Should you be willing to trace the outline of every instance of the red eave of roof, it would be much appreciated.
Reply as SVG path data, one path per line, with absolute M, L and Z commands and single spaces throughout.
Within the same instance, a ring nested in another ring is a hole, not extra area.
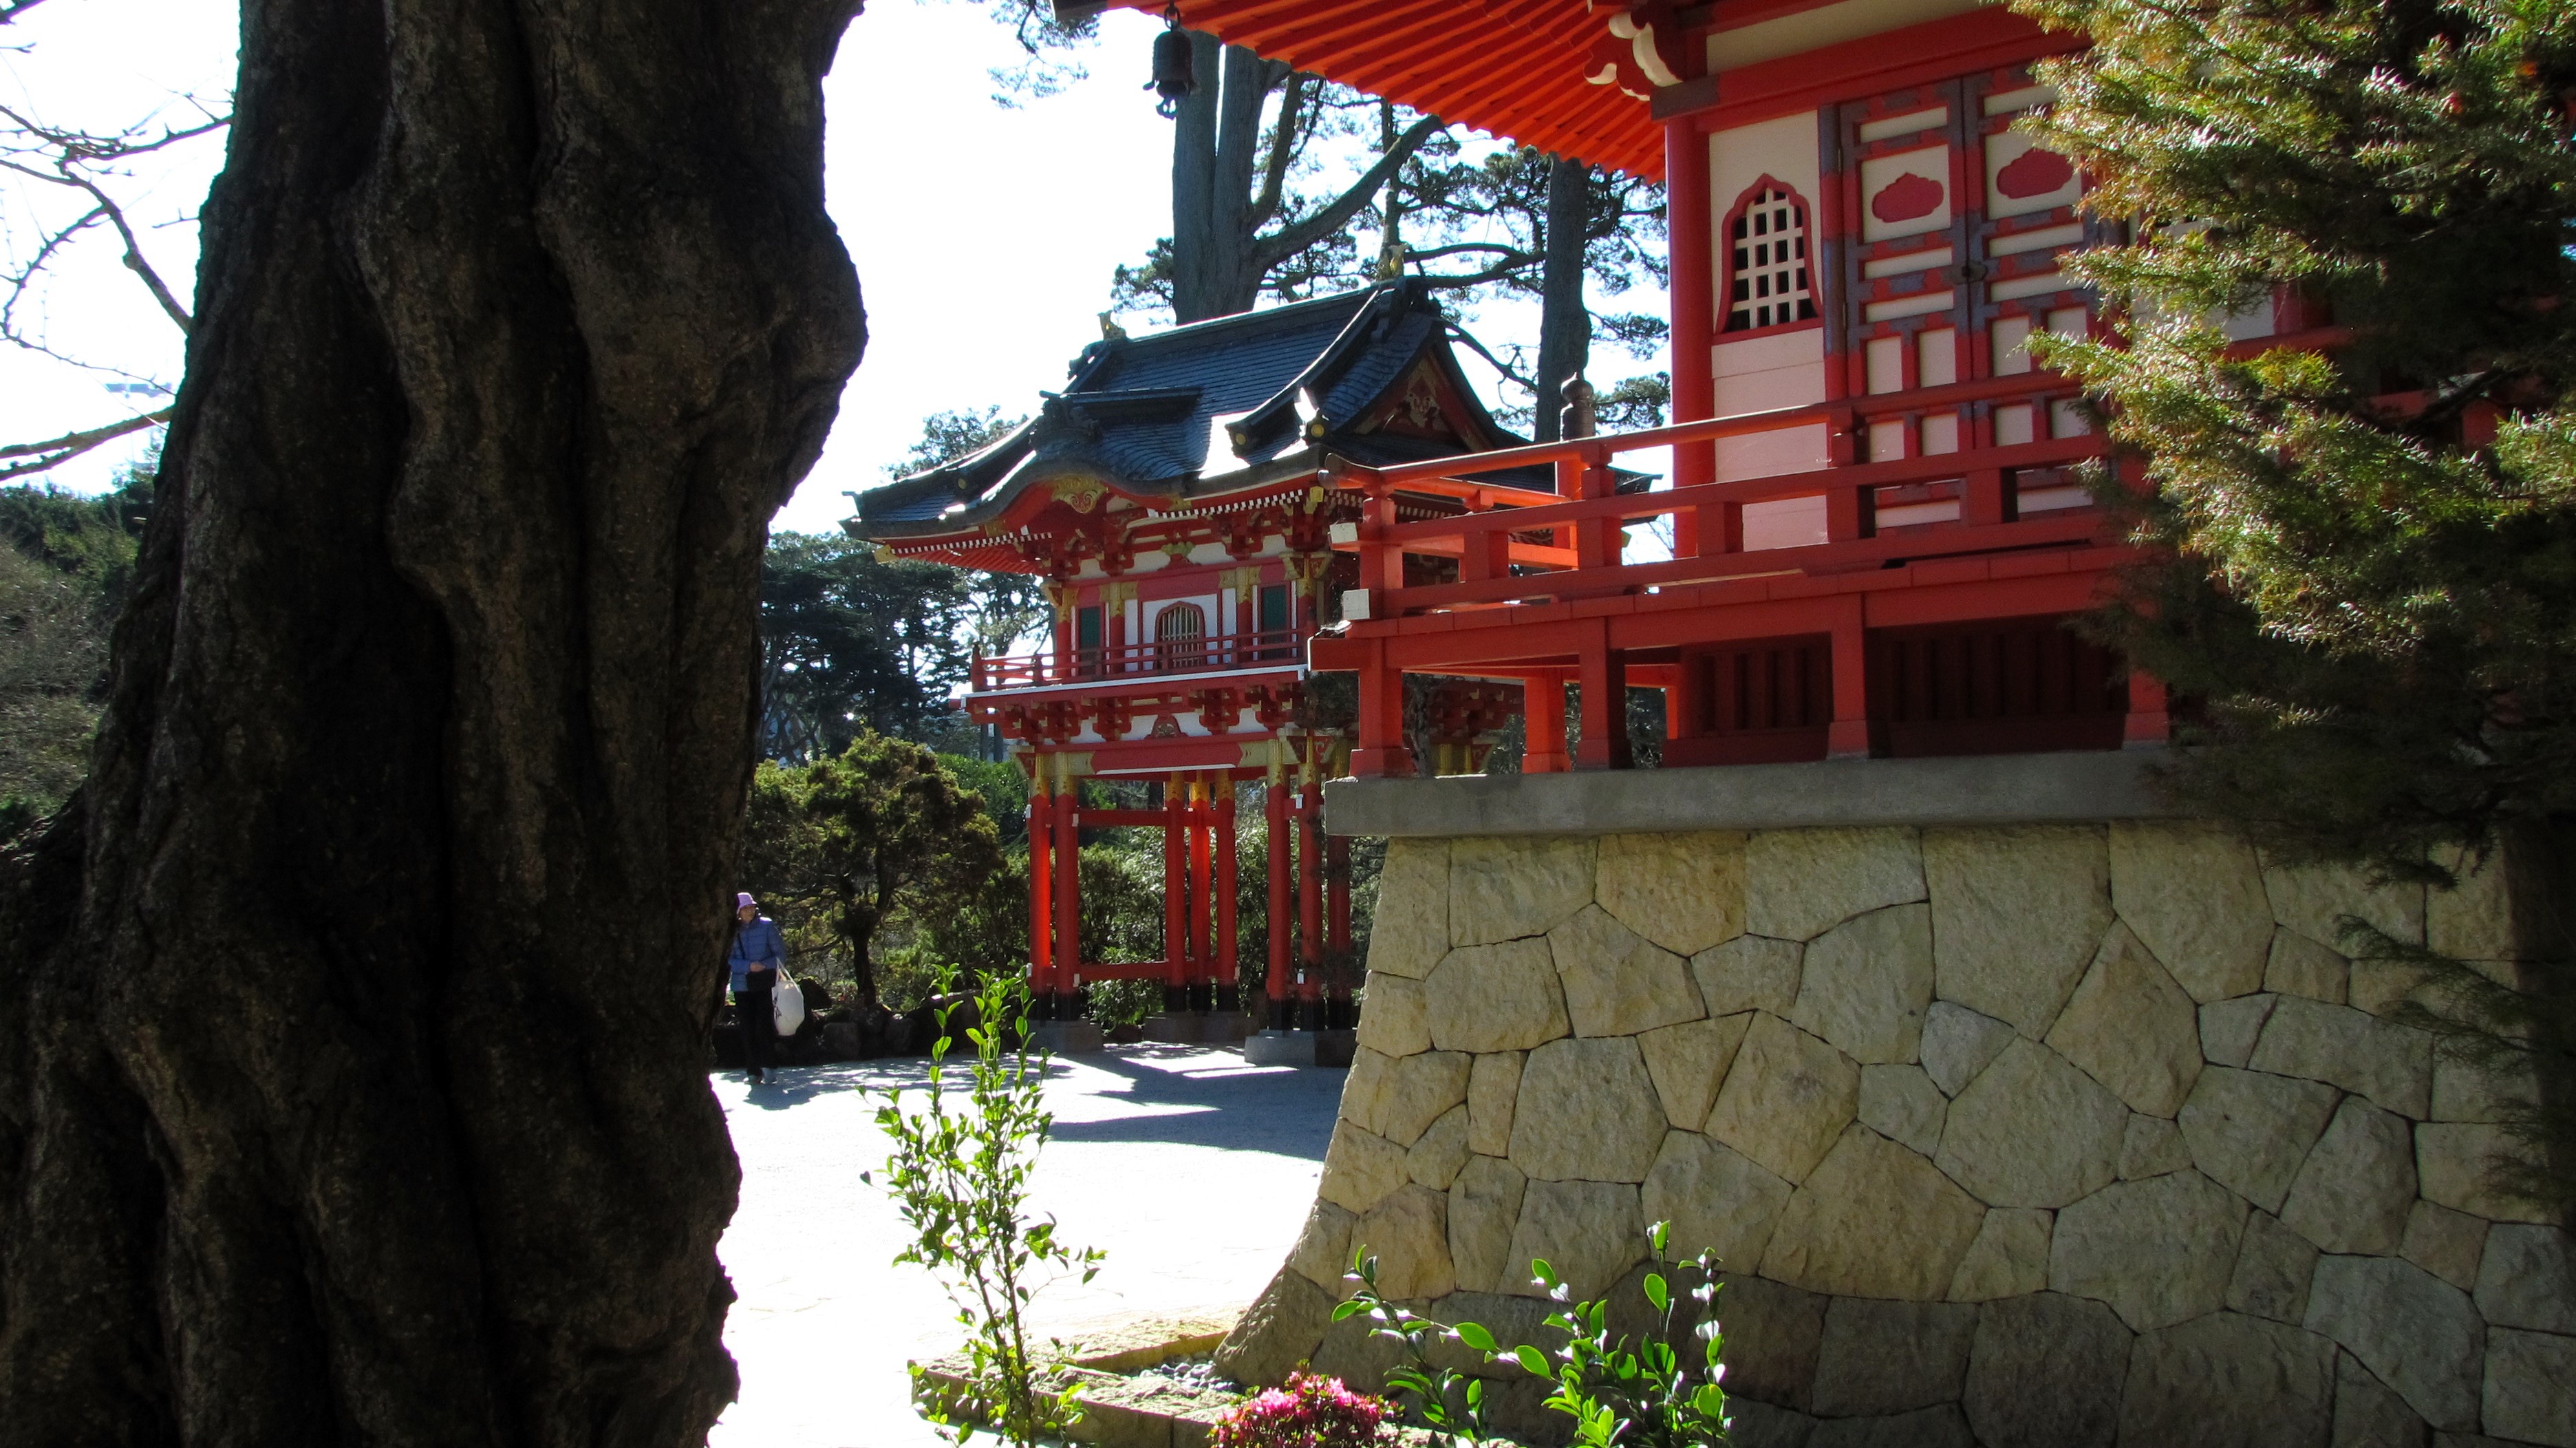
M 1664 173 L 1663 136 L 1646 102 L 1611 86 L 1585 80 L 1586 58 L 1607 35 L 1608 8 L 1593 9 L 1580 0 L 1178 0 L 1181 24 L 1362 91 L 1543 150 L 1657 181 Z M 1159 15 L 1163 0 L 1116 0 L 1121 4 Z

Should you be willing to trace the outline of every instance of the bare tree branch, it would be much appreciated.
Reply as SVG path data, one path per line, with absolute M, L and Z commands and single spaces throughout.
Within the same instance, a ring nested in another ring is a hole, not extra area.
M 1367 173 L 1349 186 L 1336 200 L 1314 214 L 1258 242 L 1256 256 L 1266 268 L 1287 257 L 1299 254 L 1342 228 L 1361 208 L 1372 200 L 1388 176 L 1396 172 L 1429 138 L 1445 128 L 1437 116 L 1425 116 L 1409 127 Z
M 1503 361 L 1474 337 L 1454 324 L 1450 324 L 1447 329 L 1450 338 L 1465 345 L 1484 359 L 1506 378 L 1526 390 L 1536 391 L 1534 381 L 1517 366 Z M 1522 349 L 1514 348 L 1515 357 Z
M 155 412 L 41 442 L 0 446 L 0 459 L 30 459 L 23 462 L 0 462 L 0 479 L 45 471 L 110 441 L 167 422 L 172 410 L 165 408 Z

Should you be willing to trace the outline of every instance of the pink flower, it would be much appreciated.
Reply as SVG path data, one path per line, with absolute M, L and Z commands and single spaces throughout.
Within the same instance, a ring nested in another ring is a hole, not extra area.
M 1264 1390 L 1231 1412 L 1210 1429 L 1209 1448 L 1363 1448 L 1375 1442 L 1388 1410 L 1383 1400 L 1350 1391 L 1338 1378 L 1293 1373 L 1283 1388 Z

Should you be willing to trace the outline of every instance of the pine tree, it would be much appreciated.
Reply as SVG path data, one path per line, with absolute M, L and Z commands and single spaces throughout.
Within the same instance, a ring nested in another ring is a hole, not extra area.
M 2094 178 L 2097 211 L 2131 219 L 2134 243 L 2081 259 L 2117 317 L 2115 340 L 2049 345 L 2045 355 L 2104 400 L 2130 488 L 2110 490 L 2158 553 L 2101 627 L 2134 661 L 2198 702 L 2203 716 L 2166 783 L 2184 799 L 2249 826 L 2273 849 L 2442 887 L 2509 837 L 2563 852 L 2576 812 L 2576 313 L 2576 146 L 2576 11 L 2559 0 L 2225 1 L 2180 7 L 2144 0 L 2016 0 L 2025 13 L 2092 37 L 2091 51 L 2049 68 L 2060 95 L 2046 129 Z M 2525 972 L 2518 992 L 2453 969 L 2437 1022 L 2491 1053 L 2531 1051 L 2545 1078 L 2567 1085 L 2576 1024 L 2563 966 Z M 2524 1126 L 2546 1148 L 2519 1166 L 2521 1187 L 2576 1203 L 2576 1108 L 2564 1089 Z M 2278 295 L 2350 337 L 2321 350 L 2229 343 L 2225 323 Z M 2407 952 L 2357 930 L 2344 943 L 2366 955 Z

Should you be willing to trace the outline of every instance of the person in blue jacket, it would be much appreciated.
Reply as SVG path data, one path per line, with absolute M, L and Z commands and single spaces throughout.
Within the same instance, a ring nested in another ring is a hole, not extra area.
M 784 962 L 783 939 L 774 921 L 760 914 L 752 894 L 737 893 L 736 925 L 727 962 L 743 1045 L 747 1081 L 763 1082 L 775 1035 L 772 993 Z

